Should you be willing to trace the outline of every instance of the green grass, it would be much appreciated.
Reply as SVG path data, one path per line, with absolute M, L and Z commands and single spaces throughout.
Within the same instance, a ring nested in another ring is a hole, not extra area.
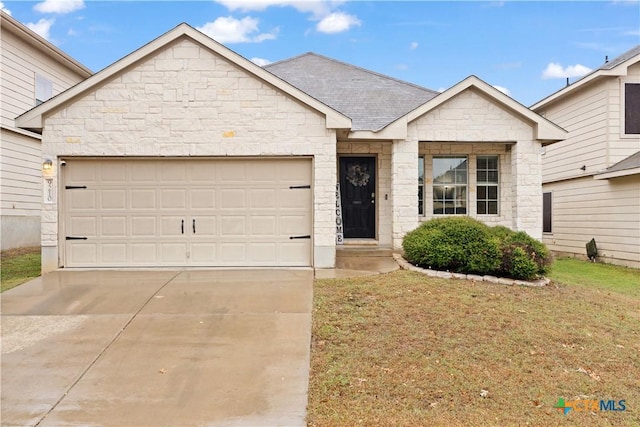
M 23 248 L 5 251 L 0 254 L 0 292 L 3 292 L 21 284 L 33 278 L 40 276 L 41 268 L 41 256 L 40 247 L 34 247 L 30 248 Z
M 560 258 L 555 261 L 550 271 L 547 275 L 554 283 L 581 286 L 622 293 L 632 296 L 640 297 L 640 270 L 606 264 L 596 263 L 570 258 Z
M 375 276 L 346 279 L 315 280 L 312 327 L 311 368 L 307 422 L 311 426 L 414 426 L 418 425 L 441 426 L 640 426 L 640 299 L 630 293 L 625 270 L 596 264 L 595 268 L 607 270 L 606 280 L 587 286 L 556 283 L 538 288 L 499 285 L 482 282 L 431 278 L 414 272 L 401 271 Z M 627 400 L 626 412 L 571 412 L 566 416 L 553 406 L 560 399 Z M 582 274 L 582 263 L 575 269 Z

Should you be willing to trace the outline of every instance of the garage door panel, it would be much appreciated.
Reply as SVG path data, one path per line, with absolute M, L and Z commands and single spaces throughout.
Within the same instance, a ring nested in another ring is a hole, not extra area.
M 157 254 L 158 249 L 156 242 L 151 242 L 149 243 L 131 243 L 130 247 L 132 264 L 137 265 L 156 265 L 156 263 L 160 264 Z
M 157 205 L 156 196 L 157 190 L 153 188 L 146 188 L 142 189 L 132 189 L 129 191 L 131 200 L 130 205 L 131 209 L 142 210 L 151 210 L 155 211 L 157 209 Z
M 220 243 L 220 258 L 223 265 L 242 265 L 247 262 L 246 251 L 246 243 L 239 242 L 237 243 Z
M 275 208 L 276 204 L 276 190 L 272 188 L 267 189 L 253 189 L 249 190 L 249 201 L 251 209 L 271 208 Z
M 186 209 L 187 193 L 187 189 L 160 189 L 160 209 Z
M 103 265 L 116 266 L 126 266 L 128 258 L 127 255 L 127 245 L 124 243 L 106 243 L 101 245 L 101 261 Z
M 120 237 L 126 239 L 129 234 L 127 228 L 127 216 L 121 216 L 119 217 L 102 217 L 101 220 L 100 235 L 107 237 Z
M 82 210 L 88 210 L 95 211 L 98 207 L 96 201 L 96 190 L 86 189 L 74 189 L 72 190 L 66 190 L 67 192 L 66 196 L 68 199 L 68 203 L 71 209 L 75 212 Z
M 219 233 L 222 236 L 236 236 L 242 238 L 246 235 L 247 231 L 246 226 L 246 220 L 245 216 L 241 216 L 223 215 L 221 218 L 221 229 Z
M 113 190 L 104 190 L 100 192 L 100 196 L 101 201 L 100 205 L 101 209 L 106 210 L 122 210 L 126 209 L 127 203 L 127 191 L 124 189 L 115 189 Z
M 211 265 L 215 264 L 217 259 L 218 259 L 217 255 L 216 244 L 210 242 L 208 243 L 193 243 L 191 246 L 191 263 L 198 265 Z
M 158 237 L 161 239 L 165 237 L 169 237 L 184 236 L 186 225 L 184 216 L 164 216 L 160 218 L 161 223 L 161 227 L 160 232 Z
M 78 215 L 73 217 L 69 219 L 67 228 L 69 236 L 82 237 L 94 237 L 98 236 L 98 219 L 93 216 L 82 216 Z
M 158 232 L 157 225 L 157 218 L 154 216 L 131 216 L 131 236 L 136 237 L 153 237 L 157 236 Z
M 163 261 L 169 265 L 186 265 L 187 257 L 187 243 L 176 242 L 174 243 L 160 243 L 160 257 Z
M 128 168 L 126 163 L 114 163 L 108 168 L 100 168 L 100 179 L 101 183 L 106 184 L 125 184 L 128 180 L 127 172 Z
M 209 239 L 214 238 L 218 235 L 217 226 L 217 217 L 213 216 L 199 216 L 193 217 L 190 224 L 194 239 Z
M 246 203 L 246 189 L 221 189 L 220 192 L 221 197 L 220 206 L 221 209 L 240 209 L 245 207 Z
M 305 187 L 311 184 L 311 161 L 307 159 L 163 159 L 141 160 L 107 159 L 96 160 L 68 159 L 64 172 L 64 184 L 87 189 L 66 189 L 64 195 L 64 228 L 66 236 L 83 237 L 88 239 L 65 241 L 65 267 L 116 266 L 307 266 L 311 264 L 311 238 L 289 240 L 290 236 L 304 237 L 312 234 L 311 188 L 289 189 L 291 185 Z
M 215 209 L 216 205 L 216 189 L 194 189 L 190 191 L 191 209 L 206 209 L 208 210 Z
M 277 236 L 277 224 L 278 218 L 274 215 L 266 215 L 260 216 L 254 215 L 250 217 L 251 223 L 251 236 L 258 236 L 262 235 L 267 236 Z
M 74 265 L 79 267 L 100 265 L 97 255 L 98 243 L 69 241 L 67 246 L 67 250 L 73 261 Z

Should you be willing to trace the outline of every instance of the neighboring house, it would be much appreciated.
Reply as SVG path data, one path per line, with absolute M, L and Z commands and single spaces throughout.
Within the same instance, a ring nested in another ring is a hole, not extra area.
M 40 224 L 40 217 L 42 210 L 42 185 L 41 135 L 17 128 L 14 119 L 19 115 L 90 76 L 92 72 L 4 12 L 0 12 L 0 40 L 1 52 L 0 75 L 0 244 L 1 250 L 29 246 L 39 246 L 41 237 Z
M 400 248 L 403 236 L 422 221 L 444 214 L 467 215 L 527 232 L 540 239 L 542 235 L 541 146 L 564 139 L 565 131 L 472 75 L 441 94 L 311 53 L 261 68 L 187 25 L 183 24 L 17 119 L 19 127 L 42 133 L 43 162 L 52 161 L 53 167 L 43 180 L 53 188 L 52 198 L 43 205 L 43 271 L 59 267 L 200 266 L 293 266 L 334 267 L 336 251 L 336 182 L 341 184 L 346 243 Z
M 598 260 L 640 268 L 640 45 L 608 62 L 596 70 L 570 85 L 535 104 L 532 109 L 561 126 L 569 132 L 566 140 L 548 147 L 543 157 L 544 228 L 544 241 L 550 249 L 559 254 L 586 257 L 585 244 L 594 238 L 598 249 Z

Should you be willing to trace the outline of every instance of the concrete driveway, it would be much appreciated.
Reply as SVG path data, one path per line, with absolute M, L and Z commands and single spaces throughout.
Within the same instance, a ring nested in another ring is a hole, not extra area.
M 305 425 L 308 378 L 313 270 L 214 270 L 207 271 L 56 271 L 2 294 L 1 422 L 3 426 L 295 426 Z

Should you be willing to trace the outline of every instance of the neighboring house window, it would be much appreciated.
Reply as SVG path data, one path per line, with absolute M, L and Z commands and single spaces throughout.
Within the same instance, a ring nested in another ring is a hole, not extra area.
M 424 215 L 424 160 L 424 156 L 420 156 L 418 160 L 418 170 L 419 174 L 418 191 L 418 205 L 419 215 Z
M 543 233 L 552 233 L 552 192 L 543 192 Z
M 51 81 L 41 75 L 35 74 L 35 106 L 39 105 L 51 98 L 53 94 L 53 85 Z
M 640 83 L 625 83 L 625 134 L 640 134 Z
M 498 156 L 478 156 L 476 164 L 477 166 L 477 214 L 482 215 L 498 215 L 498 187 L 499 183 Z
M 467 157 L 433 157 L 433 214 L 467 214 Z

